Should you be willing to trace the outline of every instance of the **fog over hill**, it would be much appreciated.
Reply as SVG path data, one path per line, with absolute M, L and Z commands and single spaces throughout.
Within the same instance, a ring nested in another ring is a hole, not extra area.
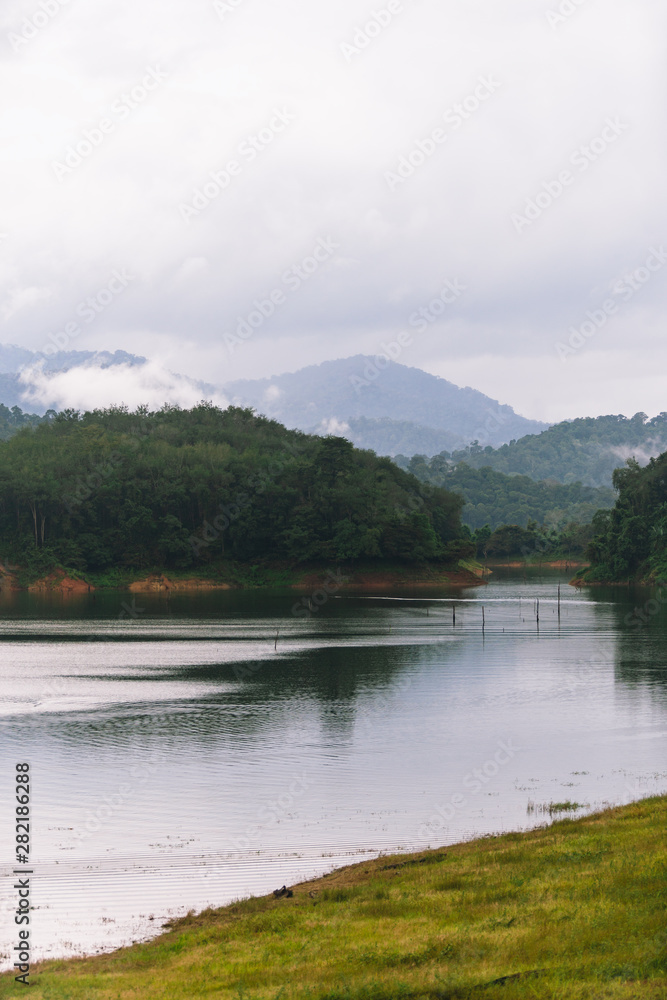
M 498 446 L 525 435 L 539 433 L 550 425 L 519 416 L 513 409 L 471 388 L 460 388 L 448 381 L 418 369 L 379 359 L 358 355 L 347 359 L 331 361 L 267 379 L 236 381 L 224 386 L 225 395 L 238 405 L 248 405 L 290 427 L 317 433 L 334 433 L 346 436 L 357 446 L 388 454 L 423 452 L 429 454 L 467 445 L 476 439 L 482 445 Z
M 43 414 L 48 409 L 87 409 L 123 402 L 132 407 L 144 402 L 154 409 L 166 402 L 188 407 L 204 397 L 224 406 L 228 402 L 251 407 L 289 427 L 321 434 L 333 433 L 348 437 L 355 445 L 386 455 L 432 453 L 464 447 L 477 439 L 482 445 L 498 446 L 525 435 L 539 433 L 549 425 L 521 417 L 511 408 L 471 388 L 460 388 L 445 379 L 390 361 L 381 369 L 378 360 L 364 355 L 333 361 L 265 379 L 237 381 L 221 387 L 174 374 L 155 362 L 123 351 L 60 351 L 49 356 L 11 345 L 0 345 L 0 402 Z
M 463 388 L 419 369 L 363 355 L 327 362 L 266 379 L 235 381 L 221 387 L 173 373 L 155 361 L 122 351 L 61 351 L 49 356 L 12 345 L 0 345 L 0 403 L 42 415 L 49 409 L 87 410 L 125 404 L 132 410 L 142 403 L 155 411 L 166 403 L 188 409 L 204 398 L 224 408 L 230 403 L 252 408 L 292 429 L 347 437 L 357 446 L 396 458 L 405 469 L 412 455 L 438 456 L 433 468 L 453 468 L 460 460 L 477 469 L 488 466 L 505 475 L 525 475 L 536 481 L 551 479 L 564 484 L 578 482 L 597 487 L 610 487 L 612 471 L 633 457 L 643 464 L 667 449 L 667 413 L 650 419 L 644 414 L 575 418 L 552 426 L 520 416 L 511 408 L 471 388 Z M 5 414 L 0 436 L 10 436 L 21 423 Z
M 478 470 L 487 469 L 508 476 L 527 476 L 535 482 L 550 481 L 567 485 L 579 482 L 589 486 L 607 488 L 611 486 L 614 470 L 624 466 L 629 459 L 643 466 L 667 450 L 667 412 L 663 412 L 650 419 L 642 411 L 630 418 L 617 414 L 575 419 L 555 424 L 539 435 L 529 435 L 496 449 L 474 445 L 452 453 L 445 449 L 426 464 L 430 471 L 425 477 L 427 481 L 444 485 L 449 480 L 453 469 L 461 463 Z M 424 463 L 396 455 L 396 463 L 418 475 Z
M 30 351 L 14 345 L 0 345 L 0 402 L 8 407 L 17 406 L 41 415 L 50 409 L 60 410 L 65 409 L 88 410 L 122 403 L 133 409 L 144 403 L 152 409 L 158 409 L 165 403 L 177 404 L 183 407 L 191 407 L 205 397 L 220 405 L 227 403 L 216 386 L 173 373 L 157 362 L 123 351 L 59 351 L 52 354 Z

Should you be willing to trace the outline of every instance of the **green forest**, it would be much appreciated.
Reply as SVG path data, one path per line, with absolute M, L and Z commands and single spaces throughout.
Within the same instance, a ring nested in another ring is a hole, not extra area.
M 517 559 L 529 563 L 539 563 L 545 561 L 559 560 L 579 562 L 585 558 L 588 547 L 593 537 L 593 528 L 591 524 L 584 525 L 573 522 L 559 529 L 550 528 L 530 520 L 525 528 L 514 524 L 504 524 L 493 530 L 487 525 L 472 532 L 464 524 L 464 534 L 475 546 L 477 558 L 481 560 L 501 561 L 507 558 Z
M 200 569 L 231 560 L 246 563 L 276 560 L 291 564 L 391 559 L 412 561 L 435 560 L 455 561 L 475 550 L 462 536 L 460 495 L 422 482 L 371 452 L 357 450 L 345 438 L 307 436 L 240 407 L 223 410 L 205 402 L 190 410 L 167 406 L 155 413 L 141 407 L 133 414 L 123 407 L 87 412 L 64 411 L 0 443 L 0 554 L 5 561 L 43 572 L 58 564 L 80 572 L 100 572 L 114 567 Z
M 637 413 L 631 419 L 621 415 L 581 418 L 556 424 L 538 435 L 528 435 L 495 449 L 474 443 L 464 449 L 452 452 L 444 451 L 437 456 L 441 463 L 456 465 L 462 461 L 474 468 L 488 467 L 508 475 L 525 475 L 535 481 L 552 480 L 566 485 L 579 482 L 590 486 L 611 488 L 613 472 L 633 456 L 642 462 L 667 450 L 667 411 L 650 420 L 645 413 Z M 404 468 L 409 459 L 397 455 L 396 461 Z
M 600 511 L 593 520 L 594 535 L 587 552 L 592 564 L 584 579 L 592 581 L 656 580 L 667 581 L 667 452 L 643 467 L 632 461 L 614 473 L 614 484 L 618 492 L 618 499 L 612 511 Z
M 55 416 L 55 411 L 50 411 L 43 417 L 33 414 L 24 413 L 17 405 L 10 408 L 3 404 L 0 404 L 0 441 L 8 440 L 21 429 L 25 427 L 34 427 L 43 422 L 47 422 Z
M 538 482 L 521 475 L 510 476 L 487 467 L 476 469 L 464 461 L 454 465 L 441 454 L 429 460 L 419 455 L 400 463 L 402 467 L 423 482 L 460 493 L 467 500 L 462 512 L 463 522 L 473 530 L 489 525 L 493 530 L 506 523 L 526 527 L 531 520 L 551 529 L 561 529 L 569 523 L 589 524 L 598 510 L 612 507 L 617 496 L 612 488 L 583 486 L 580 482 L 566 485 L 550 480 Z

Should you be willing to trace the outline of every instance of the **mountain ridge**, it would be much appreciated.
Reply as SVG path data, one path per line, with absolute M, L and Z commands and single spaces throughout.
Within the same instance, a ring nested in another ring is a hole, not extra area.
M 355 420 L 404 423 L 423 428 L 427 434 L 446 433 L 453 448 L 455 440 L 464 446 L 476 440 L 485 445 L 500 445 L 516 438 L 547 429 L 549 424 L 529 419 L 517 414 L 509 404 L 503 404 L 470 387 L 461 388 L 441 377 L 385 359 L 386 365 L 380 369 L 375 358 L 363 354 L 309 366 L 297 371 L 257 380 L 238 380 L 224 384 L 222 389 L 235 405 L 249 405 L 273 419 L 309 433 L 345 432 L 357 447 L 379 449 L 371 442 L 380 430 L 367 424 L 363 429 L 353 424 Z

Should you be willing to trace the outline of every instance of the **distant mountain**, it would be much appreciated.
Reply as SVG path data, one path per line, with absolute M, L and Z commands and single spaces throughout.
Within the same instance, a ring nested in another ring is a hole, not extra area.
M 519 416 L 513 409 L 471 388 L 460 388 L 445 379 L 390 361 L 380 370 L 375 358 L 360 355 L 304 368 L 299 371 L 259 380 L 235 381 L 221 387 L 177 375 L 165 381 L 165 395 L 159 401 L 178 401 L 173 385 L 186 386 L 186 396 L 209 400 L 221 393 L 234 405 L 250 407 L 294 430 L 347 437 L 354 445 L 396 458 L 404 468 L 412 455 L 435 456 L 438 477 L 443 465 L 451 469 L 463 460 L 473 469 L 488 467 L 506 475 L 524 475 L 535 481 L 551 480 L 566 485 L 578 482 L 592 487 L 610 487 L 613 470 L 633 456 L 642 465 L 667 449 L 667 412 L 650 420 L 642 412 L 630 418 L 620 415 L 580 418 L 551 426 Z M 13 345 L 0 345 L 0 404 L 43 415 L 50 407 L 58 408 L 56 396 L 49 398 L 48 376 L 90 366 L 109 368 L 120 365 L 140 370 L 152 364 L 146 358 L 123 351 L 67 351 L 48 356 Z M 30 393 L 19 375 L 38 363 L 42 366 L 38 393 Z M 10 435 L 24 417 L 0 418 L 0 437 Z M 568 507 L 563 498 L 554 496 L 553 508 Z
M 121 364 L 138 365 L 145 364 L 147 359 L 121 351 L 111 352 L 79 351 L 58 352 L 49 356 L 13 345 L 0 345 L 0 403 L 10 408 L 16 406 L 24 408 L 28 405 L 31 409 L 43 414 L 48 407 L 32 401 L 26 402 L 26 385 L 20 381 L 20 371 L 41 362 L 44 372 L 53 373 L 69 370 L 93 362 L 103 368 Z
M 452 468 L 462 461 L 474 469 L 490 468 L 503 474 L 527 476 L 536 481 L 553 480 L 566 485 L 578 482 L 592 487 L 611 487 L 613 470 L 625 465 L 627 458 L 635 458 L 642 467 L 667 449 L 667 411 L 650 420 L 645 413 L 638 413 L 630 418 L 620 415 L 580 418 L 559 423 L 538 435 L 530 435 L 497 448 L 475 446 L 453 451 L 446 449 L 431 460 L 430 465 L 440 477 L 443 465 Z M 402 467 L 412 470 L 405 453 L 397 458 Z M 447 476 L 431 480 L 450 485 Z
M 307 367 L 296 372 L 259 380 L 235 381 L 222 387 L 226 396 L 237 405 L 249 406 L 289 427 L 322 434 L 333 433 L 347 437 L 357 446 L 390 455 L 406 452 L 433 454 L 433 448 L 445 449 L 465 446 L 476 440 L 481 444 L 497 446 L 524 435 L 539 433 L 549 425 L 527 419 L 515 413 L 513 409 L 471 388 L 460 388 L 448 381 L 420 370 L 391 362 L 379 371 L 373 358 L 360 355 Z
M 119 350 L 113 353 L 106 351 L 59 351 L 51 355 L 33 351 L 13 345 L 0 345 L 0 374 L 18 374 L 20 370 L 41 361 L 46 372 L 66 371 L 92 361 L 101 368 L 122 364 L 135 365 L 145 364 L 148 359 Z
M 0 403 L 8 407 L 27 407 L 42 415 L 51 407 L 58 408 L 56 395 L 49 399 L 48 383 L 44 379 L 44 374 L 48 378 L 79 368 L 90 366 L 101 369 L 123 366 L 140 369 L 151 364 L 147 359 L 121 350 L 112 353 L 107 351 L 59 351 L 52 355 L 36 352 L 13 345 L 0 345 Z M 218 391 L 216 386 L 182 376 L 175 376 L 181 386 L 187 383 L 192 393 L 199 393 L 198 398 L 212 398 Z M 26 382 L 25 374 L 35 367 L 42 372 Z M 36 399 L 31 390 L 35 379 L 40 387 Z M 46 383 L 46 394 L 43 389 Z
M 289 427 L 311 433 L 344 435 L 357 446 L 385 455 L 433 454 L 463 448 L 474 441 L 496 446 L 527 434 L 539 433 L 549 425 L 518 416 L 512 408 L 470 388 L 462 389 L 444 379 L 392 362 L 379 371 L 373 358 L 361 356 L 329 362 L 266 379 L 235 381 L 221 388 L 178 375 L 201 393 L 200 398 L 211 398 L 220 391 L 234 404 L 249 407 Z M 19 405 L 42 414 L 57 401 L 45 397 L 43 377 L 39 379 L 38 403 L 19 374 L 39 364 L 44 374 L 53 375 L 89 365 L 102 368 L 123 365 L 138 367 L 149 364 L 146 358 L 121 351 L 65 351 L 49 356 L 13 345 L 0 345 L 0 403 L 10 407 Z
M 424 454 L 433 454 L 457 447 L 460 440 L 458 435 L 445 430 L 438 430 L 407 421 L 399 421 L 386 418 L 374 418 L 360 417 L 348 419 L 343 426 L 349 428 L 340 432 L 352 441 L 362 443 L 356 445 L 374 451 L 379 455 L 386 456 Z

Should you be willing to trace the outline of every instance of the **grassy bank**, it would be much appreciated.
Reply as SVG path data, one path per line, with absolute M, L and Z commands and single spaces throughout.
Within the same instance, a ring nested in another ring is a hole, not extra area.
M 450 998 L 589 1000 L 666 997 L 667 798 L 655 798 L 579 820 L 558 822 L 546 829 L 491 838 L 434 851 L 362 863 L 295 887 L 293 898 L 256 898 L 178 921 L 159 939 L 105 956 L 49 963 L 33 969 L 32 1000 L 190 1000 L 203 997 L 238 1000 L 432 1000 Z M 17 992 L 11 977 L 0 979 L 0 997 Z

